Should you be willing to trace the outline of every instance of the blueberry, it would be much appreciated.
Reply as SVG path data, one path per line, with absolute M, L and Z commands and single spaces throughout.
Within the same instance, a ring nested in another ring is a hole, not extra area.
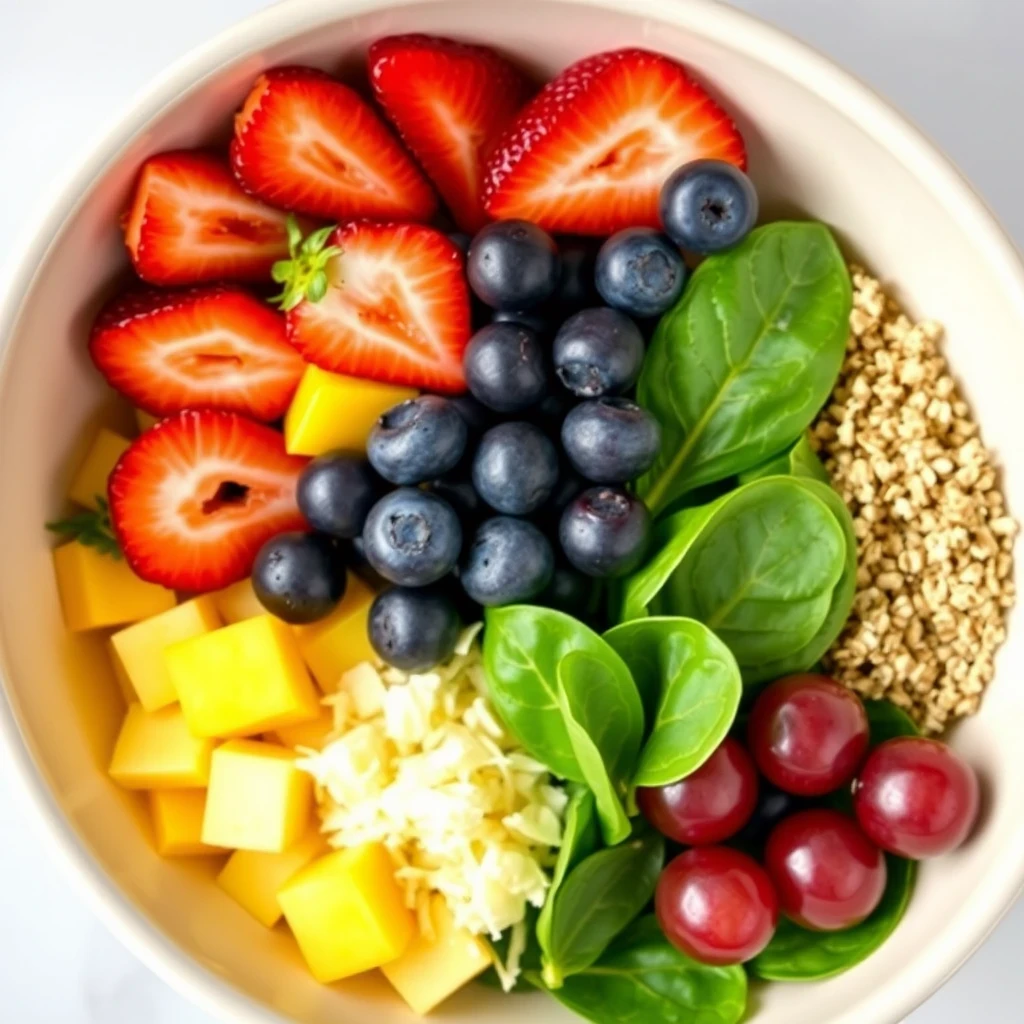
M 569 236 L 557 240 L 561 257 L 561 273 L 558 287 L 553 300 L 564 315 L 570 315 L 580 310 L 594 305 L 599 301 L 594 282 L 597 247 L 597 242 L 592 239 Z
M 450 504 L 435 495 L 414 488 L 400 488 L 380 499 L 371 509 L 363 531 L 364 551 L 370 566 L 386 579 L 402 586 L 424 586 L 437 581 L 450 572 L 457 562 L 462 544 L 462 532 L 458 517 Z
M 341 452 L 332 452 L 320 456 L 309 463 L 299 478 L 296 495 L 299 509 L 312 528 L 335 537 L 350 539 L 360 534 L 368 512 L 381 493 L 381 481 L 365 461 L 352 455 Z
M 594 614 L 600 598 L 600 586 L 591 578 L 568 566 L 559 565 L 555 568 L 550 584 L 537 599 L 537 603 L 566 613 L 585 620 Z
M 430 492 L 447 501 L 463 520 L 472 520 L 484 512 L 485 506 L 471 480 L 459 470 L 451 474 L 433 481 L 428 485 Z
M 553 355 L 556 374 L 567 389 L 582 399 L 625 392 L 635 383 L 640 373 L 644 356 L 644 340 L 639 328 L 623 313 L 606 306 L 582 310 L 564 322 L 554 340 Z
M 315 533 L 290 532 L 280 534 L 267 541 L 258 552 L 252 571 L 253 590 L 265 609 L 283 621 L 294 624 L 310 623 L 324 618 L 334 609 L 345 593 L 346 575 L 344 559 L 341 549 L 331 538 Z
M 453 231 L 448 233 L 448 238 L 459 250 L 465 257 L 468 253 L 471 242 L 471 237 L 466 233 L 459 231 Z
M 547 392 L 548 378 L 543 349 L 535 332 L 514 322 L 487 325 L 474 335 L 465 351 L 464 364 L 468 386 L 473 396 L 490 409 L 504 413 L 522 411 L 539 402 Z
M 531 417 L 550 437 L 559 438 L 562 423 L 575 403 L 573 397 L 562 389 L 557 389 L 559 391 L 546 395 L 531 413 Z
M 534 525 L 524 520 L 501 516 L 486 520 L 477 530 L 460 573 L 462 584 L 467 594 L 481 606 L 494 606 L 529 601 L 545 590 L 551 580 L 554 568 L 554 557 L 550 543 Z
M 761 779 L 759 797 L 752 815 L 744 827 L 730 841 L 742 846 L 758 848 L 764 844 L 770 834 L 781 820 L 813 806 L 813 802 L 788 794 Z
M 659 316 L 674 305 L 683 291 L 687 273 L 681 254 L 668 237 L 650 228 L 636 227 L 622 230 L 605 241 L 597 256 L 595 276 L 597 290 L 608 305 L 635 317 L 642 318 Z
M 465 394 L 450 399 L 451 404 L 456 408 L 466 423 L 471 435 L 482 432 L 494 422 L 493 412 L 486 407 L 471 395 Z
M 492 323 L 514 323 L 528 328 L 541 337 L 549 335 L 551 331 L 551 325 L 547 316 L 543 312 L 533 311 L 506 311 L 501 310 L 493 312 Z
M 585 489 L 590 485 L 570 467 L 565 466 L 562 471 L 549 499 L 542 512 L 550 512 L 558 520 L 566 506 Z
M 537 426 L 523 422 L 509 422 L 491 428 L 482 438 L 475 454 L 472 471 L 473 483 L 480 497 L 495 510 L 510 515 L 526 515 L 540 508 L 550 497 L 559 476 L 558 454 L 554 445 Z
M 443 663 L 452 656 L 461 628 L 460 618 L 454 602 L 437 587 L 415 589 L 396 587 L 382 593 L 374 600 L 369 613 L 368 631 L 371 645 L 382 660 L 399 669 L 409 672 L 422 672 Z
M 367 455 L 371 464 L 380 476 L 392 483 L 402 485 L 415 484 L 446 473 L 457 465 L 465 451 L 468 435 L 467 424 L 457 408 L 448 399 L 434 395 L 424 395 L 414 399 L 405 401 L 384 413 L 372 428 L 367 444 Z
M 558 285 L 560 276 L 560 260 L 557 246 L 553 238 L 540 227 L 524 220 L 504 220 L 487 225 L 479 231 L 472 241 L 467 258 L 467 276 L 471 287 L 477 296 L 491 308 L 510 311 L 529 310 L 541 304 L 553 294 Z
M 623 491 L 607 487 L 595 487 L 583 492 L 566 507 L 560 522 L 559 537 L 565 555 L 576 568 L 587 575 L 600 578 L 617 577 L 628 574 L 641 564 L 648 548 L 651 531 L 650 516 L 646 507 L 638 498 Z
M 653 465 L 661 446 L 661 429 L 654 416 L 630 400 L 621 398 L 602 398 L 578 404 L 567 416 L 562 426 L 561 436 L 563 448 L 572 466 L 584 477 L 598 483 L 624 483 L 640 476 Z
M 682 249 L 698 253 L 716 253 L 730 248 L 740 242 L 752 229 L 758 217 L 758 198 L 754 186 L 745 173 L 732 164 L 715 160 L 696 160 L 681 167 L 672 174 L 663 186 L 660 196 L 660 214 L 666 233 Z

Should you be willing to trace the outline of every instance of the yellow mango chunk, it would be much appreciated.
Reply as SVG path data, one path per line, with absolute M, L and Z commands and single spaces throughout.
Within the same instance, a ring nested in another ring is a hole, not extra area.
M 250 579 L 245 579 L 219 591 L 214 592 L 211 596 L 224 623 L 233 624 L 268 613 L 256 596 Z
M 221 623 L 214 602 L 208 595 L 186 602 L 156 616 L 134 624 L 114 634 L 110 640 L 144 710 L 152 711 L 176 702 L 178 697 L 163 656 L 166 646 L 219 629 Z
M 164 659 L 190 729 L 197 736 L 231 737 L 253 735 L 317 718 L 320 712 L 319 696 L 305 666 L 290 627 L 272 616 L 262 615 L 170 645 L 164 650 Z
M 369 844 L 328 854 L 300 871 L 279 891 L 278 901 L 312 973 L 319 982 L 330 983 L 375 968 L 394 960 L 405 951 L 415 932 L 415 916 L 405 906 L 401 890 L 394 877 L 395 867 L 386 849 L 381 844 Z
M 430 937 L 419 933 L 400 957 L 380 967 L 384 975 L 415 1013 L 425 1015 L 489 967 L 492 962 L 486 943 L 479 937 L 457 927 L 443 897 L 437 894 L 432 898 L 430 908 L 434 934 Z
M 304 747 L 319 750 L 324 746 L 328 735 L 334 731 L 334 713 L 329 707 L 323 707 L 319 716 L 314 720 L 280 728 L 270 734 L 272 739 L 286 747 L 291 748 Z
M 274 744 L 248 740 L 232 740 L 217 748 L 213 753 L 205 814 L 203 819 L 202 840 L 210 845 L 275 853 L 285 850 L 304 835 L 310 825 L 313 806 L 313 787 L 311 777 L 297 768 L 295 752 Z
M 114 647 L 108 639 L 107 645 L 111 663 L 118 688 L 124 698 L 126 705 L 130 705 L 137 701 L 137 695 Z
M 298 841 L 281 853 L 269 853 L 239 850 L 232 854 L 217 878 L 218 885 L 252 916 L 266 927 L 273 927 L 283 914 L 277 899 L 280 889 L 299 871 L 317 858 L 328 852 L 328 845 L 323 837 L 315 827 Z
M 110 776 L 122 786 L 129 789 L 168 789 L 205 787 L 209 782 L 214 741 L 195 737 L 189 732 L 180 709 L 175 706 L 148 713 L 138 704 L 131 704 L 129 708 L 117 740 L 109 770 Z
M 201 837 L 202 825 L 207 795 L 204 789 L 173 789 L 169 790 L 155 790 L 150 793 L 150 807 L 158 853 L 167 857 L 213 854 L 221 852 L 219 848 L 203 843 Z
M 124 560 L 113 558 L 92 547 L 74 541 L 56 548 L 53 553 L 54 565 L 66 627 L 74 632 L 121 625 L 147 618 L 167 610 L 177 604 L 174 592 L 139 579 Z
M 337 449 L 363 454 L 372 426 L 383 412 L 408 399 L 416 397 L 418 392 L 412 389 L 331 373 L 309 364 L 306 369 L 286 416 L 284 426 L 286 450 L 291 454 L 316 456 Z
M 69 490 L 71 500 L 84 507 L 94 509 L 99 508 L 97 498 L 106 498 L 108 479 L 116 463 L 130 444 L 129 440 L 106 428 L 101 428 L 73 480 Z
M 369 586 L 355 574 L 349 572 L 345 595 L 335 610 L 323 620 L 311 624 L 292 627 L 302 656 L 319 685 L 327 692 L 336 691 L 342 674 L 363 661 L 376 661 L 377 657 L 369 641 L 367 628 L 370 608 L 375 596 Z
M 160 421 L 160 417 L 155 416 L 140 409 L 135 408 L 135 417 L 140 434 L 144 432 Z

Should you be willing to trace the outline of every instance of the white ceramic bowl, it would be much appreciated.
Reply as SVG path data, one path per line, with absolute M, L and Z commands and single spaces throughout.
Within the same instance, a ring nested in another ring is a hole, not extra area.
M 291 0 L 247 20 L 175 66 L 139 99 L 61 191 L 12 277 L 0 315 L 4 355 L 0 385 L 0 545 L 0 662 L 6 690 L 0 725 L 18 783 L 38 811 L 53 844 L 106 921 L 147 964 L 218 1017 L 238 1022 L 293 1020 L 315 1024 L 396 1024 L 413 1020 L 381 982 L 364 979 L 323 989 L 312 982 L 284 931 L 266 932 L 210 883 L 210 870 L 160 861 L 151 848 L 144 806 L 109 782 L 104 771 L 122 710 L 99 637 L 69 637 L 62 627 L 43 522 L 60 508 L 69 472 L 96 416 L 118 416 L 86 356 L 85 335 L 99 296 L 126 264 L 117 221 L 139 162 L 150 153 L 224 137 L 231 114 L 261 68 L 284 62 L 304 62 L 335 70 L 359 67 L 369 40 L 394 32 L 427 31 L 495 44 L 546 74 L 585 54 L 633 44 L 677 56 L 712 86 L 742 125 L 765 212 L 810 214 L 834 225 L 847 248 L 891 284 L 913 313 L 941 318 L 949 327 L 948 354 L 1004 467 L 1011 508 L 1024 509 L 1024 459 L 1018 391 L 1024 376 L 1024 274 L 1016 253 L 977 196 L 925 139 L 864 87 L 797 42 L 726 6 L 698 0 Z M 1024 883 L 1024 746 L 1019 737 L 1024 694 L 1024 632 L 1018 616 L 980 715 L 957 731 L 954 744 L 979 769 L 985 785 L 984 813 L 976 837 L 958 854 L 925 866 L 908 914 L 884 949 L 858 968 L 825 984 L 754 987 L 750 1019 L 758 1024 L 894 1024 L 934 990 L 980 943 Z M 542 995 L 505 999 L 474 989 L 451 1001 L 444 1018 L 481 1024 L 554 1023 L 571 1017 Z

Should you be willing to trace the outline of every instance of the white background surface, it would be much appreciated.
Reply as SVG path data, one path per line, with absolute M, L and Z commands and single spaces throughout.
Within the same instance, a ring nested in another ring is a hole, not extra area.
M 1015 100 L 1024 95 L 1024 61 L 1020 58 L 1024 10 L 1017 0 L 736 0 L 736 4 L 803 37 L 864 78 L 916 121 L 954 158 L 1024 247 L 1024 141 Z M 88 143 L 153 75 L 196 43 L 267 3 L 253 0 L 0 0 L 0 266 L 44 202 L 48 188 Z M 148 972 L 100 926 L 52 862 L 0 764 L 0 901 L 4 915 L 0 930 L 0 1021 L 24 1024 L 214 1024 Z M 960 1024 L 965 1018 L 999 1024 L 1022 1021 L 1018 951 L 1024 943 L 1024 906 L 1021 902 L 960 974 L 910 1018 L 910 1024 Z

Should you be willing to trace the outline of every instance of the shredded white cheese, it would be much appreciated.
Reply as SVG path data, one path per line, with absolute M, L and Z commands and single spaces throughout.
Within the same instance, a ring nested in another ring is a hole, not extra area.
M 477 627 L 464 633 L 451 661 L 431 672 L 412 675 L 363 663 L 342 676 L 338 691 L 327 698 L 335 716 L 334 739 L 319 752 L 305 750 L 299 764 L 317 783 L 323 829 L 333 847 L 347 847 L 380 841 L 394 854 L 408 906 L 428 923 L 430 894 L 442 893 L 458 926 L 495 939 L 512 927 L 509 961 L 498 970 L 506 988 L 514 984 L 525 936 L 523 923 L 528 905 L 542 907 L 550 881 L 548 869 L 560 844 L 567 798 L 564 790 L 554 784 L 546 767 L 523 753 L 495 716 L 486 698 Z

